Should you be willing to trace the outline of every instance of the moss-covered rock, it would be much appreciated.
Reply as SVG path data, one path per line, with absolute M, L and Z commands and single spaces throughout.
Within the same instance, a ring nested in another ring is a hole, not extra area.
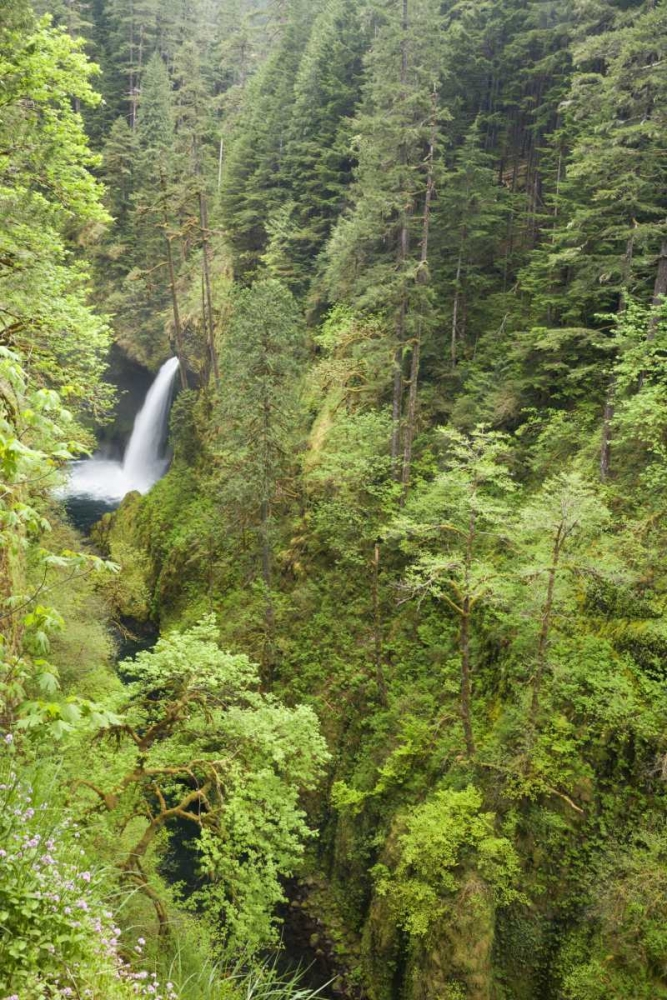
M 150 617 L 152 588 L 151 584 L 152 570 L 150 558 L 142 541 L 138 519 L 143 497 L 134 491 L 126 496 L 117 510 L 103 517 L 93 530 L 92 538 L 105 555 L 120 566 L 120 572 L 107 586 L 107 597 L 116 615 L 144 622 Z

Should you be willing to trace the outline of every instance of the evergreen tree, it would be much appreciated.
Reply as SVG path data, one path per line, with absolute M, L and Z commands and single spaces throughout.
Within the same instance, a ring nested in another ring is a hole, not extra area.
M 107 190 L 107 204 L 114 221 L 111 248 L 107 249 L 106 258 L 116 269 L 116 277 L 126 274 L 131 267 L 134 254 L 134 248 L 131 238 L 133 234 L 133 194 L 137 153 L 136 142 L 136 133 L 133 133 L 124 117 L 119 117 L 114 123 L 110 130 L 103 149 L 101 174 Z
M 212 202 L 212 183 L 215 151 L 209 140 L 214 133 L 211 104 L 194 43 L 186 43 L 181 48 L 174 68 L 176 87 L 176 155 L 178 159 L 179 182 L 174 192 L 179 203 L 181 227 L 189 242 L 193 242 L 194 234 L 198 229 L 196 241 L 200 249 L 201 263 L 202 314 L 201 321 L 208 357 L 204 370 L 204 382 L 211 369 L 217 382 L 219 371 L 214 327 L 215 323 L 211 276 L 212 260 L 209 206 Z
M 367 42 L 363 14 L 351 0 L 337 0 L 327 6 L 315 21 L 295 82 L 293 107 L 288 129 L 283 168 L 289 190 L 288 199 L 270 239 L 266 260 L 270 267 L 279 267 L 281 277 L 300 291 L 306 290 L 314 274 L 316 258 L 344 204 L 346 191 L 351 181 L 352 166 L 349 130 L 350 120 L 360 95 L 362 55 Z M 278 247 L 280 251 L 278 261 L 270 265 Z
M 170 79 L 162 57 L 156 51 L 150 58 L 144 76 L 136 129 L 137 158 L 133 196 L 134 204 L 132 239 L 135 251 L 135 266 L 126 279 L 126 287 L 136 301 L 137 292 L 141 295 L 141 311 L 134 308 L 132 318 L 132 334 L 141 343 L 145 358 L 153 359 L 164 353 L 163 319 L 161 314 L 171 299 L 175 351 L 184 360 L 183 332 L 178 305 L 177 270 L 178 255 L 175 251 L 180 235 L 172 186 L 174 162 L 174 121 Z M 185 363 L 181 364 L 181 380 L 185 381 Z
M 54 24 L 65 29 L 72 39 L 81 38 L 89 39 L 92 27 L 91 14 L 91 4 L 85 0 L 37 0 L 32 6 L 38 16 L 48 13 L 52 16 Z
M 106 43 L 109 51 L 110 62 L 119 78 L 117 93 L 122 103 L 117 113 L 126 113 L 131 129 L 136 128 L 142 73 L 157 44 L 157 17 L 159 6 L 157 0 L 111 0 L 106 14 L 109 36 Z
M 241 511 L 244 530 L 253 532 L 258 540 L 252 551 L 259 564 L 259 575 L 265 589 L 268 643 L 272 641 L 272 597 L 276 514 L 292 488 L 291 483 L 295 473 L 295 448 L 299 446 L 303 421 L 300 399 L 300 365 L 305 351 L 302 322 L 291 294 L 274 279 L 260 281 L 237 294 L 221 355 L 221 369 L 224 373 L 224 385 L 220 393 L 218 409 L 222 430 L 220 445 L 224 444 L 224 472 L 220 488 L 222 501 L 233 524 Z
M 349 213 L 342 217 L 329 242 L 325 281 L 330 297 L 384 317 L 393 364 L 387 370 L 391 387 L 393 423 L 391 450 L 396 478 L 408 484 L 416 399 L 408 397 L 406 450 L 403 462 L 399 461 L 406 381 L 416 394 L 419 372 L 419 358 L 423 327 L 432 323 L 427 250 L 431 203 L 435 182 L 435 161 L 443 113 L 438 104 L 439 56 L 438 42 L 439 8 L 429 0 L 404 1 L 388 8 L 367 59 L 367 78 L 361 108 L 353 125 L 358 160 Z M 406 370 L 406 357 L 412 358 L 409 376 Z
M 247 88 L 243 109 L 236 120 L 235 131 L 226 156 L 220 193 L 223 218 L 235 256 L 237 272 L 242 279 L 253 276 L 267 243 L 267 221 L 273 217 L 285 200 L 286 184 L 284 162 L 295 82 L 301 58 L 318 5 L 306 4 L 304 0 L 291 0 L 285 12 L 285 23 L 278 42 L 260 71 Z
M 506 190 L 498 183 L 491 156 L 482 150 L 480 123 L 476 119 L 454 157 L 454 168 L 445 175 L 439 200 L 439 214 L 447 228 L 440 236 L 437 252 L 443 259 L 442 269 L 451 287 L 451 325 L 450 354 L 452 367 L 456 366 L 460 344 L 465 345 L 469 311 L 498 280 L 500 276 L 495 270 L 499 256 L 499 243 L 505 229 L 506 203 Z
M 537 255 L 525 283 L 539 290 L 540 305 L 547 310 L 550 320 L 579 321 L 593 314 L 617 308 L 627 294 L 647 293 L 654 283 L 653 264 L 662 244 L 665 230 L 665 174 L 662 132 L 659 125 L 666 89 L 664 11 L 662 5 L 646 4 L 629 18 L 618 13 L 611 28 L 578 44 L 573 53 L 576 70 L 567 106 L 568 132 L 574 138 L 564 177 L 557 193 L 558 216 L 550 242 Z
M 138 184 L 147 187 L 161 159 L 170 154 L 173 148 L 174 128 L 170 79 L 164 61 L 156 50 L 150 58 L 147 65 L 141 93 L 141 107 L 138 122 L 139 168 Z
M 226 956 L 263 947 L 306 832 L 296 798 L 301 788 L 324 836 L 308 859 L 298 907 L 327 923 L 341 993 L 379 998 L 651 1000 L 666 993 L 663 885 L 665 803 L 667 386 L 666 6 L 659 0 L 34 0 L 59 26 L 39 25 L 23 0 L 0 2 L 0 500 L 0 769 L 22 770 L 41 753 L 45 719 L 64 739 L 63 784 L 84 772 L 100 808 L 80 817 L 101 867 L 142 889 L 121 907 L 122 930 L 166 923 L 165 898 L 183 947 L 149 929 L 151 955 L 183 976 L 159 996 L 236 996 L 245 987 L 201 973 L 209 925 Z M 95 542 L 123 566 L 112 588 L 86 579 L 99 560 L 73 554 L 51 487 L 72 453 L 59 389 L 77 417 L 93 422 L 108 404 L 101 360 L 109 332 L 89 303 L 91 291 L 132 359 L 157 367 L 172 344 L 193 387 L 179 393 L 172 409 L 173 462 L 146 496 L 130 496 L 95 529 Z M 63 913 L 67 949 L 55 941 L 60 983 L 51 982 L 55 944 L 36 921 L 48 901 L 27 899 L 49 861 L 27 842 L 12 859 L 30 878 L 0 883 L 0 914 L 10 912 L 11 935 L 0 943 L 0 979 L 8 996 L 84 994 L 78 970 L 64 987 L 63 962 L 88 916 Z M 118 621 L 150 615 L 177 631 L 124 668 L 122 688 L 100 666 L 108 652 L 106 601 Z M 326 720 L 334 794 L 310 786 L 323 756 L 311 717 L 276 700 L 281 691 L 291 704 L 302 695 Z M 114 737 L 107 747 L 71 731 L 93 717 L 78 695 L 100 685 L 105 703 L 94 728 Z M 11 852 L 14 785 L 0 781 L 0 837 Z M 122 976 L 90 984 L 93 995 L 125 1000 L 131 985 Z M 37 940 L 48 959 L 17 984 L 10 977 Z M 102 65 L 103 102 L 95 106 L 83 44 Z M 243 657 L 219 653 L 217 639 L 262 661 L 264 694 Z M 176 874 L 192 906 L 184 920 L 162 873 Z M 102 156 L 90 156 L 83 123 Z
M 216 92 L 230 96 L 233 91 L 242 91 L 246 83 L 255 71 L 258 61 L 265 55 L 266 43 L 265 31 L 262 19 L 263 0 L 229 0 L 218 5 L 215 15 L 215 25 L 213 35 L 213 77 Z

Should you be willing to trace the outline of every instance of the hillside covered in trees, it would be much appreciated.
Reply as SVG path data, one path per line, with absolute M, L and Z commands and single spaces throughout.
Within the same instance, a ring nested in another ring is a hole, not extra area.
M 0 995 L 8 1000 L 252 1000 L 659 1000 L 667 997 L 667 13 L 663 0 L 5 0 L 0 5 Z M 80 520 L 68 475 L 99 448 L 87 477 L 121 458 L 137 410 L 126 391 L 132 378 L 145 388 L 174 356 L 168 455 L 141 492 L 127 487 Z

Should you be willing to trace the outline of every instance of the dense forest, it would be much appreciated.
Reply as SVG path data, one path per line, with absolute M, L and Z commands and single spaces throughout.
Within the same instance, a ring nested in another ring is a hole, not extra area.
M 3 0 L 0 4 L 0 995 L 8 1000 L 309 1000 L 661 1000 L 667 991 L 667 4 L 658 0 Z M 128 404 L 129 371 L 146 390 L 174 378 L 167 457 L 143 489 L 125 488 L 82 523 L 72 502 L 71 469 L 100 470 L 126 445 L 138 407 Z

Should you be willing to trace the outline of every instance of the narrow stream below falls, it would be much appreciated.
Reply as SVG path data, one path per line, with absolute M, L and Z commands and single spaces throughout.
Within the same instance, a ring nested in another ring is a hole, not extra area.
M 174 391 L 178 362 L 175 358 L 168 359 L 151 383 L 149 374 L 131 362 L 115 357 L 116 386 L 124 393 L 118 419 L 101 433 L 99 448 L 92 457 L 72 464 L 70 479 L 62 496 L 69 521 L 84 535 L 89 536 L 93 527 L 103 515 L 115 511 L 126 494 L 135 490 L 145 494 L 164 474 L 169 466 L 168 437 L 169 413 Z M 293 899 L 283 906 L 281 914 L 283 921 L 282 946 L 278 951 L 266 953 L 265 958 L 288 979 L 298 973 L 301 987 L 315 991 L 324 1000 L 339 1000 L 349 994 L 330 985 L 336 980 L 336 973 L 330 960 L 321 948 L 311 945 L 318 928 Z M 124 619 L 116 631 L 117 663 L 153 646 L 160 632 L 155 624 Z M 192 853 L 177 826 L 170 840 L 170 846 L 161 869 L 163 877 L 169 882 L 193 883 Z

